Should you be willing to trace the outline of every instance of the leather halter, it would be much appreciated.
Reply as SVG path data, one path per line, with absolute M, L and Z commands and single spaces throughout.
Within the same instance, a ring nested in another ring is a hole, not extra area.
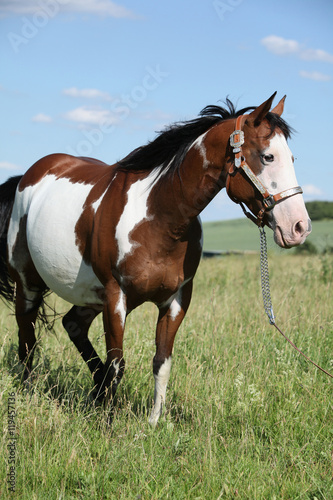
M 236 120 L 235 131 L 230 136 L 230 144 L 235 154 L 234 162 L 228 172 L 226 187 L 227 192 L 230 198 L 235 202 L 241 205 L 244 214 L 260 227 L 264 225 L 263 220 L 265 213 L 273 209 L 276 204 L 294 195 L 303 193 L 303 189 L 299 186 L 285 190 L 275 195 L 269 193 L 269 192 L 252 170 L 247 163 L 245 158 L 242 154 L 242 149 L 241 147 L 244 143 L 244 133 L 242 130 L 243 121 L 247 115 L 239 115 Z M 236 173 L 240 168 L 262 196 L 262 201 L 263 207 L 256 216 L 246 210 L 243 203 L 229 193 L 230 176 Z

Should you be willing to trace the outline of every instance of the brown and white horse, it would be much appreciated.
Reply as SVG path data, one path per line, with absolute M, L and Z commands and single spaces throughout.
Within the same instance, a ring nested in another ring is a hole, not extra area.
M 283 248 L 301 244 L 312 229 L 294 171 L 293 158 L 287 144 L 290 129 L 281 116 L 285 98 L 270 112 L 274 95 L 262 104 L 236 112 L 231 102 L 227 100 L 228 109 L 212 106 L 205 108 L 197 119 L 172 126 L 147 145 L 137 149 L 123 160 L 111 166 L 91 158 L 78 158 L 63 154 L 50 155 L 38 161 L 21 177 L 12 178 L 0 187 L 0 227 L 1 235 L 0 294 L 10 300 L 15 300 L 16 317 L 19 330 L 19 354 L 27 377 L 31 371 L 35 344 L 35 322 L 46 292 L 50 290 L 74 305 L 63 319 L 63 325 L 92 372 L 98 395 L 108 393 L 113 397 L 124 372 L 123 338 L 126 316 L 146 300 L 155 303 L 159 310 L 156 332 L 156 353 L 153 360 L 155 383 L 154 405 L 149 421 L 155 426 L 162 411 L 171 365 L 171 358 L 175 336 L 190 304 L 193 280 L 200 260 L 202 248 L 202 231 L 199 213 L 226 184 L 229 196 L 235 201 L 246 205 L 257 218 L 258 224 L 265 224 L 273 229 L 276 243 Z M 106 347 L 106 362 L 102 362 L 88 339 L 88 330 L 95 317 L 103 312 Z

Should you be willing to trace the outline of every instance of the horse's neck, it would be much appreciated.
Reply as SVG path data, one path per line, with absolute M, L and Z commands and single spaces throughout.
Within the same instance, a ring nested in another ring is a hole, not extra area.
M 196 140 L 189 149 L 179 170 L 179 174 L 176 173 L 168 179 L 161 179 L 161 183 L 157 191 L 156 204 L 166 221 L 169 217 L 168 224 L 174 228 L 176 234 L 181 233 L 192 220 L 198 216 L 220 190 L 225 187 L 226 173 L 226 163 L 225 154 L 229 138 L 229 133 L 221 133 L 217 126 L 211 129 Z

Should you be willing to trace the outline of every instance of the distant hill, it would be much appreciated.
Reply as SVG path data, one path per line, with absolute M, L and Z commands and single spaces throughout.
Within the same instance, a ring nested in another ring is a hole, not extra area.
M 225 221 L 210 222 L 203 224 L 204 238 L 204 251 L 220 251 L 224 252 L 239 251 L 259 251 L 259 232 L 254 223 L 245 218 Z M 328 220 L 312 220 L 312 232 L 308 238 L 317 248 L 320 251 L 329 246 L 333 248 L 333 219 Z M 276 252 L 283 251 L 275 243 L 273 239 L 273 232 L 268 228 L 266 229 L 268 250 Z

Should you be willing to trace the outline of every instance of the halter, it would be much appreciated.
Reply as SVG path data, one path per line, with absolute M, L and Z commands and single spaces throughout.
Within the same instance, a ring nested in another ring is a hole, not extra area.
M 264 226 L 263 221 L 265 213 L 273 209 L 276 204 L 284 200 L 297 194 L 303 194 L 303 189 L 299 186 L 285 190 L 275 195 L 269 193 L 269 192 L 252 170 L 247 163 L 245 158 L 242 154 L 242 149 L 241 147 L 244 143 L 244 133 L 242 130 L 243 119 L 248 115 L 241 115 L 237 117 L 236 122 L 235 130 L 230 136 L 230 144 L 233 149 L 233 153 L 235 153 L 235 157 L 233 165 L 229 169 L 226 185 L 226 189 L 229 196 L 233 201 L 241 205 L 244 214 L 260 227 Z M 229 193 L 230 176 L 235 174 L 240 167 L 242 169 L 246 176 L 260 193 L 263 199 L 262 198 L 263 207 L 256 216 L 246 210 L 243 203 L 232 196 Z

